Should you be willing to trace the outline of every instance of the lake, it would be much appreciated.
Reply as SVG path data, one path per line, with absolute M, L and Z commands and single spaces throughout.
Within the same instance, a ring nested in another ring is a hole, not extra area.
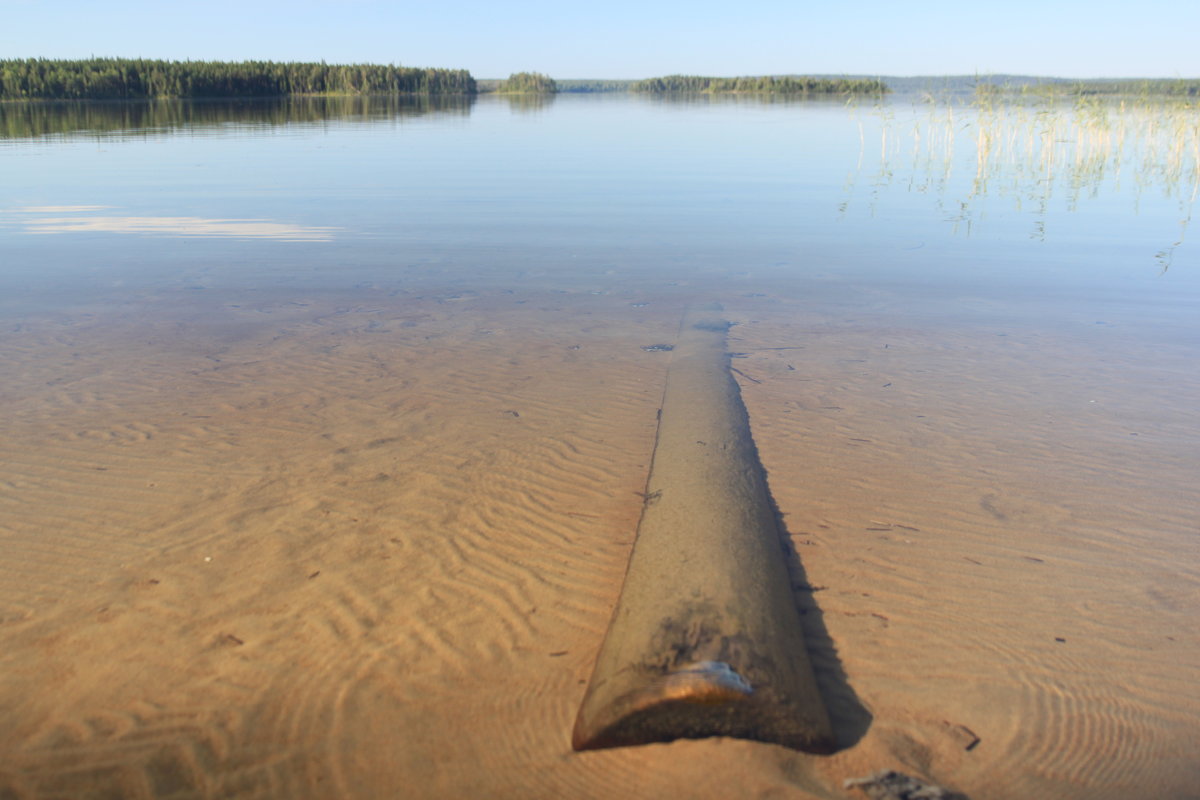
M 230 103 L 0 104 L 0 387 L 6 413 L 0 445 L 0 710 L 0 795 L 19 797 L 850 797 L 843 780 L 895 768 L 979 798 L 1190 798 L 1200 783 L 1200 643 L 1194 622 L 1200 609 L 1200 251 L 1189 228 L 1200 184 L 1200 109 L 1143 100 L 1045 103 L 918 96 L 800 101 L 612 94 L 439 100 L 340 98 Z M 619 591 L 638 523 L 670 352 L 685 309 L 714 301 L 725 306 L 740 387 L 774 500 L 805 573 L 795 595 L 840 749 L 830 757 L 726 738 L 572 754 L 569 733 Z

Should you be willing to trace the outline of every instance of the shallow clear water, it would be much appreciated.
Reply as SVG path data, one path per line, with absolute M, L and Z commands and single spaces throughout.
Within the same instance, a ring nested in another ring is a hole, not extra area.
M 387 796 L 410 784 L 426 795 L 667 796 L 699 770 L 715 770 L 710 796 L 730 796 L 748 786 L 834 797 L 842 779 L 894 764 L 987 797 L 1175 796 L 1195 778 L 1200 553 L 1196 537 L 1200 331 L 1200 250 L 1188 229 L 1200 181 L 1197 111 L 1168 106 L 971 108 L 899 96 L 882 104 L 608 95 L 442 102 L 337 100 L 227 104 L 0 106 L 0 397 L 5 403 L 0 635 L 6 647 L 0 702 L 14 708 L 0 790 L 57 796 L 101 786 L 130 795 L 322 796 L 325 769 L 345 796 Z M 702 745 L 564 760 L 570 723 L 615 598 L 640 506 L 667 356 L 641 347 L 671 341 L 687 304 L 717 300 L 730 312 L 742 391 L 774 495 L 813 587 L 802 597 L 844 751 L 828 760 Z

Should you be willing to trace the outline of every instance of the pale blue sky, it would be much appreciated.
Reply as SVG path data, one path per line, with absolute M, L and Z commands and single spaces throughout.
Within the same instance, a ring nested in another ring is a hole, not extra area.
M 840 73 L 906 75 L 1019 73 L 1071 77 L 1200 77 L 1200 1 L 1145 0 L 1139 3 L 1104 0 L 1009 0 L 1005 2 L 881 1 L 806 3 L 771 0 L 608 0 L 602 3 L 549 2 L 545 0 L 424 0 L 417 2 L 369 0 L 0 0 L 0 58 L 41 56 L 54 58 L 99 55 L 178 59 L 376 62 L 469 69 L 477 78 L 503 77 L 517 70 L 538 70 L 559 78 L 636 78 L 673 73 L 720 75 L 787 73 Z

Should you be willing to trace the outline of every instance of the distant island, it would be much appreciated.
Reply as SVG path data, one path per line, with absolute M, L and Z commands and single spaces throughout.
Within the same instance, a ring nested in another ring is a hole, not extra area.
M 520 72 L 511 74 L 508 79 L 500 82 L 495 89 L 496 93 L 509 94 L 553 94 L 558 92 L 557 82 L 545 74 L 534 72 Z
M 475 94 L 475 81 L 468 71 L 369 64 L 332 65 L 323 63 L 172 61 L 112 58 L 78 60 L 54 60 L 44 59 L 0 60 L 0 99 L 103 100 L 141 100 L 146 99 L 275 97 L 293 95 L 444 94 Z
M 629 91 L 641 93 L 747 93 L 796 95 L 811 94 L 885 94 L 890 89 L 882 80 L 863 78 L 822 78 L 791 76 L 762 76 L 725 78 L 679 75 L 664 76 L 635 82 L 629 87 Z

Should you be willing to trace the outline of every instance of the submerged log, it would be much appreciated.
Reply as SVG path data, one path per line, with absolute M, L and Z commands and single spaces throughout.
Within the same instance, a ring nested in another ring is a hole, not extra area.
M 810 752 L 829 752 L 833 747 L 833 733 L 810 665 L 784 559 L 778 523 L 726 349 L 727 322 L 718 311 L 693 311 L 686 316 L 670 365 L 642 516 L 622 591 L 576 721 L 572 746 L 584 750 L 725 735 L 772 743 Z

